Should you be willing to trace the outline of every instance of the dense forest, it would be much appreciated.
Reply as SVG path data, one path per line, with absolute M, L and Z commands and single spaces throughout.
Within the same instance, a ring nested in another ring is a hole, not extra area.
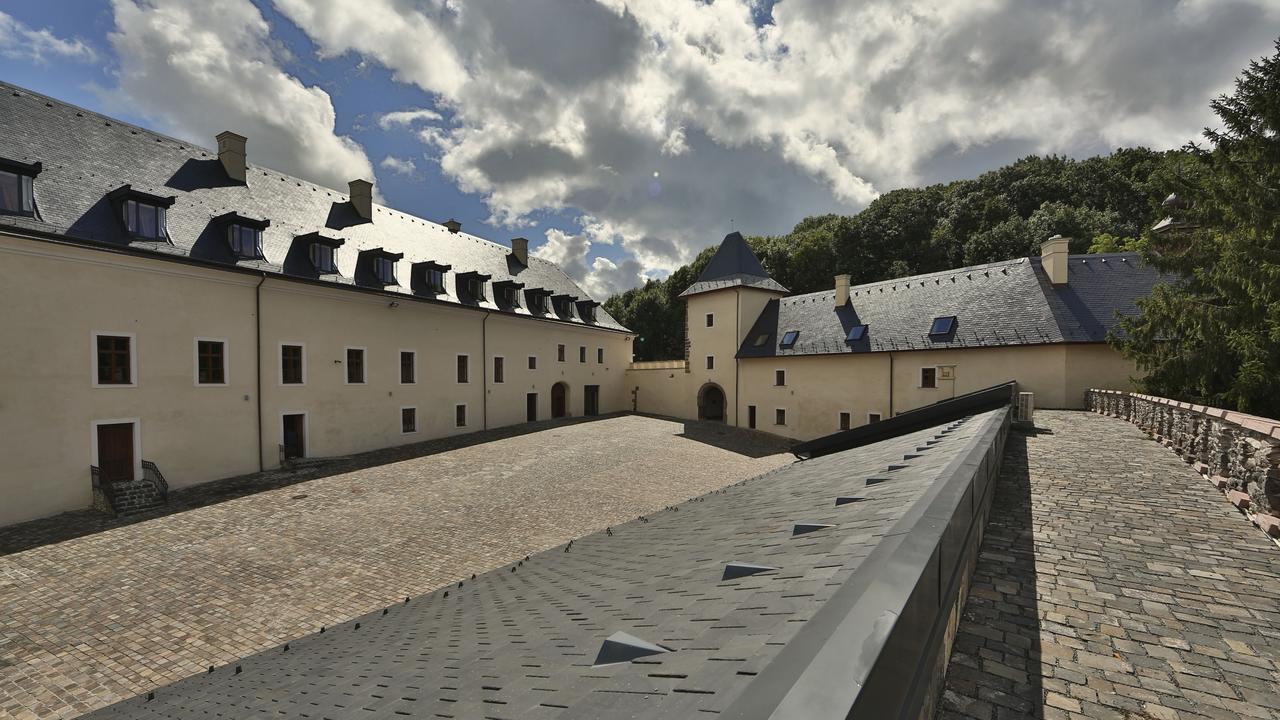
M 748 237 L 749 243 L 771 275 L 795 294 L 832 288 L 834 274 L 849 273 L 856 284 L 1035 254 L 1042 241 L 1057 233 L 1074 238 L 1072 252 L 1084 252 L 1096 243 L 1099 250 L 1137 248 L 1143 233 L 1164 215 L 1160 205 L 1174 181 L 1194 159 L 1185 151 L 1158 152 L 1138 147 L 1080 161 L 1056 156 L 1030 156 L 976 178 L 919 188 L 900 189 L 884 194 L 855 216 L 827 215 L 805 218 L 786 235 Z M 684 308 L 677 296 L 694 281 L 714 252 L 714 246 L 667 277 L 607 299 L 604 307 L 618 320 L 638 333 L 634 355 L 638 361 L 683 356 Z

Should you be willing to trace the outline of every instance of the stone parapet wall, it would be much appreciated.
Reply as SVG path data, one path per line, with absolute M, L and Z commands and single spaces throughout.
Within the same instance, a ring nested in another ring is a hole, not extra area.
M 1168 446 L 1226 490 L 1248 494 L 1250 507 L 1256 512 L 1280 516 L 1280 421 L 1227 410 L 1135 393 L 1111 390 L 1090 389 L 1086 393 L 1086 407 L 1091 411 L 1128 420 Z

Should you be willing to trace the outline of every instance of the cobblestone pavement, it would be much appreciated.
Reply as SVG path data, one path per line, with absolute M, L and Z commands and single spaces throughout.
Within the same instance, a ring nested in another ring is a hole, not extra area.
M 393 452 L 416 457 L 305 481 L 0 557 L 0 718 L 71 717 L 278 644 L 298 636 L 489 569 L 573 538 L 790 463 L 790 455 L 761 453 L 761 446 L 778 453 L 785 446 L 771 435 L 639 416 L 617 416 L 591 422 L 549 424 L 542 430 L 464 446 L 460 440 Z M 50 537 L 48 523 L 27 526 L 39 541 Z M 8 541 L 22 546 L 25 539 L 10 533 Z
M 989 524 L 949 665 L 940 719 L 1000 720 L 1007 718 L 1280 719 L 1280 550 L 1174 454 L 1126 422 L 1082 412 L 1036 412 L 1037 434 L 1011 434 Z

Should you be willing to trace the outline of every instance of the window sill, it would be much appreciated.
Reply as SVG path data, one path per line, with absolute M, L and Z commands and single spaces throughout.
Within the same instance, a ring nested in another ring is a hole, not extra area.
M 224 388 L 229 386 L 229 383 L 224 382 L 222 383 L 203 383 L 197 382 L 193 385 L 198 388 Z
M 137 383 L 100 383 L 94 382 L 92 386 L 94 388 L 101 388 L 105 389 L 118 388 L 134 388 L 138 387 Z

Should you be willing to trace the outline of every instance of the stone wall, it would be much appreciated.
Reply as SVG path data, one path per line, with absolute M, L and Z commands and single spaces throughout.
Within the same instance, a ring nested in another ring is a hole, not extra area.
M 1257 513 L 1280 516 L 1280 421 L 1147 395 L 1119 391 L 1092 389 L 1086 392 L 1086 407 L 1092 411 L 1130 421 L 1179 454 L 1223 489 L 1248 494 L 1250 508 Z

